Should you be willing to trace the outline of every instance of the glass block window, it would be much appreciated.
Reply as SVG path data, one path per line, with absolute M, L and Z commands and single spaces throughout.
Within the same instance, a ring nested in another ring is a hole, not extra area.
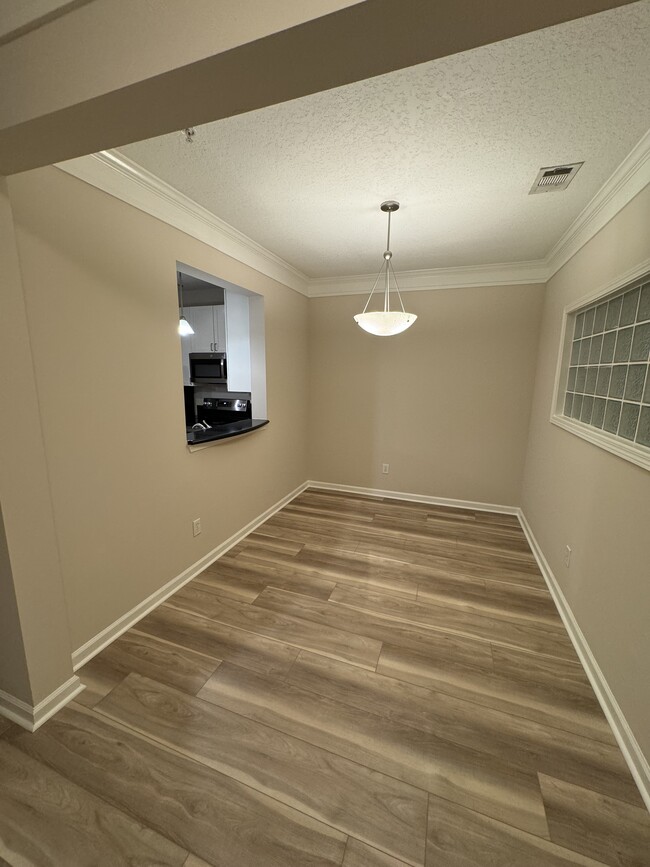
M 642 278 L 596 301 L 568 313 L 566 326 L 568 335 L 562 369 L 563 390 L 559 393 L 556 414 L 599 432 L 648 452 L 650 462 L 650 274 L 645 274 Z

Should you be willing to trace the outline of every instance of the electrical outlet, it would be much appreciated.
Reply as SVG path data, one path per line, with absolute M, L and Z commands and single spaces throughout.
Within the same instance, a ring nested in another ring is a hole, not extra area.
M 201 532 L 201 520 L 202 519 L 198 518 L 192 521 L 193 532 L 193 536 L 198 536 Z
M 570 567 L 570 563 L 572 551 L 571 547 L 567 545 L 565 549 L 564 562 L 565 567 L 568 568 Z
M 383 465 L 382 463 L 382 474 L 388 474 L 389 472 L 389 465 L 388 463 L 384 463 Z

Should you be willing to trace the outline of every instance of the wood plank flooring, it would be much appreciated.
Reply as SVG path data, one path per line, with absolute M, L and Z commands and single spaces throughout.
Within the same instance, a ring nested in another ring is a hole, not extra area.
M 515 517 L 504 515 L 312 490 L 305 492 L 87 664 L 79 673 L 87 689 L 33 735 L 0 720 L 0 864 L 78 867 L 152 864 L 191 867 L 552 867 L 649 867 L 650 817 L 575 654 Z

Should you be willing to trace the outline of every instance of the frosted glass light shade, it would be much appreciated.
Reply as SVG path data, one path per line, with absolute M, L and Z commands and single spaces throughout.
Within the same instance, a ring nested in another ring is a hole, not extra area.
M 189 336 L 195 333 L 190 324 L 183 315 L 179 320 L 178 331 L 179 335 L 184 336 Z
M 391 336 L 403 332 L 413 324 L 417 318 L 417 315 L 400 311 L 374 311 L 355 315 L 354 319 L 360 327 L 369 333 L 379 336 Z

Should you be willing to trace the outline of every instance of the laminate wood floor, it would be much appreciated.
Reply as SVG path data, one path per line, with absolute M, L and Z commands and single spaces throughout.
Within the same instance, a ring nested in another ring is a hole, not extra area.
M 515 517 L 312 490 L 305 492 L 87 664 L 79 673 L 87 689 L 33 735 L 0 721 L 0 864 L 69 867 L 157 865 L 204 867 L 560 867 L 571 865 L 650 866 L 650 817 L 577 658 Z

